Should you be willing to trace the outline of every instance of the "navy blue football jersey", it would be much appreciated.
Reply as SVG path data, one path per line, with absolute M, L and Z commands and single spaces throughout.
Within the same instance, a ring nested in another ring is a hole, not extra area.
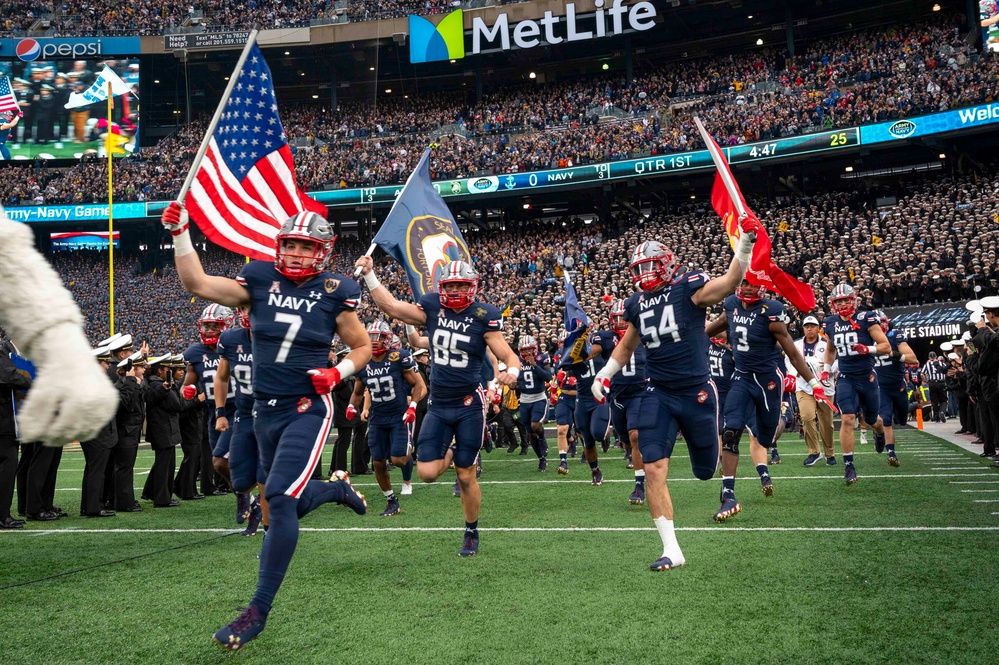
M 701 270 L 683 273 L 662 289 L 652 292 L 640 292 L 631 295 L 625 302 L 625 320 L 635 326 L 647 351 L 646 370 L 650 381 L 670 389 L 688 388 L 702 385 L 709 380 L 707 352 L 709 341 L 704 329 L 706 309 L 695 305 L 690 298 L 710 280 L 709 275 Z
M 717 344 L 712 342 L 708 348 L 709 364 L 711 379 L 715 384 L 720 395 L 726 394 L 729 390 L 731 386 L 732 375 L 735 369 L 735 363 L 732 350 L 726 344 Z
M 242 414 L 252 413 L 253 401 L 252 362 L 253 358 L 250 331 L 240 326 L 223 331 L 217 345 L 218 355 L 228 361 L 230 376 L 235 382 L 236 387 L 235 404 L 237 410 Z
M 619 372 L 612 377 L 610 387 L 610 393 L 612 397 L 644 388 L 647 382 L 646 369 L 647 352 L 643 345 L 639 345 L 629 360 L 624 364 Z M 590 336 L 590 345 L 597 344 L 601 347 L 601 356 L 605 364 L 610 358 L 614 349 L 620 340 L 617 334 L 611 331 L 598 331 Z
M 823 322 L 823 328 L 829 341 L 834 345 L 839 363 L 839 370 L 841 374 L 850 375 L 867 375 L 874 366 L 876 357 L 872 354 L 862 355 L 856 352 L 852 347 L 857 343 L 873 347 L 874 341 L 870 334 L 869 329 L 875 325 L 880 325 L 879 320 L 873 312 L 867 311 L 862 311 L 857 313 L 850 319 L 845 320 L 838 315 L 832 315 L 825 318 Z
M 747 372 L 771 372 L 776 367 L 783 367 L 783 361 L 776 339 L 770 331 L 770 324 L 776 322 L 788 323 L 788 318 L 784 305 L 777 300 L 763 299 L 746 309 L 736 295 L 729 295 L 722 304 L 728 320 L 728 339 L 732 347 L 736 369 Z
M 371 404 L 369 419 L 371 423 L 382 425 L 394 425 L 402 422 L 401 418 L 408 407 L 411 388 L 405 378 L 405 374 L 416 370 L 416 364 L 410 352 L 405 350 L 392 350 L 385 354 L 381 361 L 372 360 L 357 375 L 365 384 L 370 394 Z
M 897 389 L 902 386 L 905 380 L 905 367 L 902 360 L 897 360 L 889 356 L 877 356 L 876 360 L 875 369 L 879 385 L 890 390 Z M 893 353 L 899 351 L 899 344 L 907 342 L 907 339 L 902 331 L 890 330 L 886 335 Z
M 521 360 L 521 371 L 518 377 L 517 388 L 521 401 L 533 402 L 544 398 L 546 390 L 546 384 L 553 378 L 553 373 L 547 365 L 547 356 L 543 355 L 536 356 L 535 367 Z
M 207 401 L 211 408 L 215 409 L 214 381 L 217 371 L 220 357 L 218 352 L 202 343 L 198 342 L 188 347 L 184 354 L 184 359 L 193 369 L 206 395 Z M 230 377 L 229 389 L 226 399 L 226 406 L 235 408 L 235 382 L 231 374 Z
M 598 356 L 581 362 L 569 365 L 564 368 L 568 375 L 576 378 L 577 382 L 575 388 L 577 391 L 577 399 L 585 401 L 593 401 L 593 396 L 591 390 L 597 374 L 604 367 L 605 362 L 602 356 Z
M 419 299 L 418 306 L 425 312 L 433 366 L 430 401 L 441 406 L 457 406 L 462 404 L 480 388 L 483 375 L 483 363 L 488 364 L 487 345 L 484 337 L 487 332 L 502 331 L 502 315 L 496 307 L 476 301 L 460 312 L 442 307 L 437 292 L 429 292 Z
M 276 398 L 316 394 L 308 370 L 327 367 L 330 348 L 336 329 L 336 319 L 341 313 L 356 310 L 361 292 L 356 282 L 344 276 L 323 272 L 301 285 L 297 285 L 279 273 L 271 262 L 253 261 L 241 268 L 237 281 L 248 289 L 251 296 L 251 320 L 254 367 L 254 394 L 257 399 Z

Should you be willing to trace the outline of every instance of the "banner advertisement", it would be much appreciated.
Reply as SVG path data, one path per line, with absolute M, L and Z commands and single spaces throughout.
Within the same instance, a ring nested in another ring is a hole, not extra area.
M 969 312 L 965 307 L 965 302 L 951 302 L 910 306 L 892 307 L 882 309 L 890 319 L 892 329 L 903 332 L 911 340 L 916 340 L 942 337 L 953 338 L 960 337 L 966 330 L 970 330 Z

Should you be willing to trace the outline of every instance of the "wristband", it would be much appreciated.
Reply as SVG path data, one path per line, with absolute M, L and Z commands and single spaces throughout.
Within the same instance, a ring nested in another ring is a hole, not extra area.
M 819 381 L 815 378 L 813 377 L 808 383 L 809 387 L 813 389 L 820 386 L 821 385 Z
M 827 363 L 823 365 L 823 371 L 831 374 L 832 372 L 832 366 Z
M 221 417 L 225 417 L 226 415 L 226 411 L 225 407 L 216 407 L 215 410 L 215 416 L 216 418 Z
M 891 355 L 891 359 L 892 358 L 899 361 L 903 359 L 903 354 L 899 351 L 895 350 Z
M 877 353 L 877 347 L 875 346 L 867 346 L 868 352 L 871 355 L 876 355 Z
M 410 401 L 409 404 L 409 408 L 417 409 L 417 403 L 414 401 Z
M 373 270 L 372 271 L 362 276 L 365 282 L 370 292 L 381 286 L 380 282 L 375 274 Z
M 417 333 L 417 330 L 415 326 L 410 324 L 405 324 L 405 328 L 407 335 L 412 335 Z
M 604 368 L 599 371 L 596 378 L 603 378 L 609 380 L 620 371 L 622 367 L 620 363 L 613 358 L 607 360 Z
M 515 379 L 519 378 L 520 371 L 520 367 L 508 367 L 506 371 L 508 374 L 512 375 Z
M 355 373 L 356 369 L 354 362 L 347 357 L 334 367 L 339 372 L 341 381 L 351 376 Z
M 183 256 L 195 252 L 192 240 L 191 241 L 189 230 L 185 229 L 183 232 L 173 237 L 174 241 L 174 245 L 175 257 Z

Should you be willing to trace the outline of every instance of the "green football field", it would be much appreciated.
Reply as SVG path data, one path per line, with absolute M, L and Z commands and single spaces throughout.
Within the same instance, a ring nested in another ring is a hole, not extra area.
M 370 513 L 362 518 L 341 507 L 324 507 L 303 520 L 299 548 L 262 636 L 235 655 L 210 644 L 211 632 L 234 618 L 253 593 L 261 538 L 236 536 L 232 496 L 183 503 L 178 509 L 155 509 L 143 501 L 145 512 L 95 520 L 77 518 L 83 456 L 73 451 L 63 455 L 56 501 L 73 517 L 0 534 L 0 652 L 4 663 L 656 663 L 983 663 L 996 661 L 991 629 L 999 599 L 992 571 L 999 541 L 999 476 L 972 454 L 922 432 L 899 432 L 900 468 L 890 468 L 871 446 L 858 446 L 859 483 L 849 488 L 842 483 L 843 466 L 803 468 L 804 445 L 795 434 L 780 440 L 783 465 L 771 468 L 777 494 L 764 499 L 746 454 L 736 490 L 744 511 L 721 526 L 713 523 L 721 480 L 694 481 L 682 443 L 674 459 L 671 487 L 686 567 L 658 574 L 646 568 L 662 551 L 646 508 L 627 504 L 634 476 L 614 448 L 603 456 L 604 486 L 590 487 L 588 467 L 573 459 L 569 477 L 536 473 L 536 459 L 498 451 L 484 456 L 480 554 L 468 560 L 457 557 L 463 523 L 458 499 L 451 497 L 452 474 L 403 498 L 403 514 L 381 519 L 384 500 L 370 475 L 354 479 L 369 500 Z M 152 452 L 141 450 L 137 469 L 147 470 Z

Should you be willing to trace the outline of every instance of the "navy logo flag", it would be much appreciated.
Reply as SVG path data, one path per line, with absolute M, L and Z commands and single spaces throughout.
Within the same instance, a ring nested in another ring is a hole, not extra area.
M 585 361 L 589 354 L 588 342 L 589 322 L 587 315 L 579 304 L 577 295 L 567 270 L 565 276 L 565 287 L 566 291 L 564 321 L 564 327 L 567 335 L 560 353 L 559 368 Z
M 372 242 L 377 245 L 405 268 L 415 300 L 427 293 L 437 291 L 437 279 L 449 263 L 460 260 L 472 265 L 470 253 L 459 229 L 447 205 L 432 184 L 429 171 L 430 148 L 428 148 L 403 188 Z

